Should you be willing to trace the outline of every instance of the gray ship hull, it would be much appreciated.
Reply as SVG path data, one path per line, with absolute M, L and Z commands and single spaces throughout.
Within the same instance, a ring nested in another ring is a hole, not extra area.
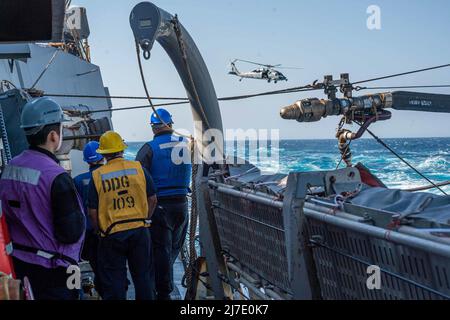
M 104 86 L 100 68 L 96 65 L 83 60 L 76 56 L 46 45 L 32 44 L 27 44 L 30 50 L 31 57 L 27 59 L 6 59 L 0 60 L 0 80 L 6 80 L 10 82 L 19 89 L 28 89 L 32 87 L 52 58 L 56 51 L 59 51 L 56 55 L 53 61 L 34 88 L 40 90 L 47 94 L 56 94 L 109 96 L 108 88 Z M 109 99 L 60 97 L 51 97 L 61 105 L 63 109 L 78 109 L 103 110 L 111 108 L 112 104 Z M 70 155 L 72 162 L 72 173 L 74 176 L 86 170 L 87 166 L 83 163 L 82 158 L 81 151 L 73 150 Z M 106 117 L 111 121 L 111 112 L 92 113 L 92 118 L 97 119 Z M 5 44 L 0 46 L 0 53 L 9 49 L 12 45 Z

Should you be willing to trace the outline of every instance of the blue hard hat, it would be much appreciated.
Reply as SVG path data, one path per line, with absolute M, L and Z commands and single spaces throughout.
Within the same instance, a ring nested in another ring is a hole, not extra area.
M 61 109 L 60 105 L 51 99 L 46 97 L 42 97 L 31 101 L 25 104 L 22 111 L 21 116 L 21 128 L 24 129 L 27 135 L 33 135 L 40 131 L 44 127 L 48 125 L 61 123 L 65 121 L 63 110 Z
M 83 152 L 84 159 L 83 160 L 88 163 L 92 163 L 100 161 L 103 159 L 103 155 L 97 153 L 97 149 L 99 149 L 99 142 L 95 141 L 93 141 L 86 144 L 86 145 Z
M 167 110 L 163 109 L 158 109 L 155 114 L 154 112 L 151 117 L 151 125 L 160 125 L 165 123 L 166 124 L 173 124 L 172 116 L 171 115 Z

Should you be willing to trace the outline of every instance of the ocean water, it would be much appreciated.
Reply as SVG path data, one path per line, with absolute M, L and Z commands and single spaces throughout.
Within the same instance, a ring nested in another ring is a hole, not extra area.
M 261 147 L 256 148 L 263 154 L 279 153 L 279 159 L 259 160 L 254 148 L 247 143 L 245 148 L 237 147 L 236 143 L 227 143 L 226 150 L 227 155 L 235 155 L 245 158 L 265 171 L 287 173 L 294 171 L 334 170 L 339 162 L 340 156 L 336 140 L 280 140 L 278 148 L 269 145 L 267 148 Z M 432 181 L 439 182 L 450 180 L 450 138 L 402 138 L 400 139 L 383 139 L 386 143 Z M 352 142 L 351 147 L 354 163 L 360 162 L 370 169 L 375 175 L 387 185 L 392 188 L 406 189 L 419 186 L 428 185 L 428 183 L 387 150 L 372 139 L 363 139 Z M 143 143 L 134 142 L 130 144 L 126 154 L 127 159 L 133 159 Z M 442 188 L 450 194 L 450 185 Z M 439 191 L 435 190 L 431 192 L 439 194 Z

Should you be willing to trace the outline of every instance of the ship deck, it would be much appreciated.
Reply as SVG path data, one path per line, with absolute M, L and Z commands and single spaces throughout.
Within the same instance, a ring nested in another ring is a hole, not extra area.
M 183 300 L 186 292 L 186 288 L 181 285 L 184 273 L 184 269 L 183 264 L 181 260 L 177 259 L 174 265 L 174 282 L 175 286 L 174 290 L 171 295 L 171 300 Z M 86 262 L 80 265 L 83 274 L 83 278 L 89 277 L 93 279 L 94 276 L 90 265 Z M 134 287 L 130 273 L 128 272 L 129 287 L 127 293 L 127 300 L 135 300 L 135 292 Z M 93 296 L 85 295 L 82 298 L 82 300 L 100 300 L 95 292 Z

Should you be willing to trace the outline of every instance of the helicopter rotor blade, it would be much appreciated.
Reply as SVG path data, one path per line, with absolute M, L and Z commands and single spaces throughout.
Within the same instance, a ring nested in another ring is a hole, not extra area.
M 248 61 L 249 60 L 236 59 L 236 61 L 244 62 L 246 63 L 262 66 L 269 68 L 271 68 L 276 67 L 276 66 L 265 64 L 260 63 L 256 62 Z
M 414 92 L 400 91 L 396 91 L 392 93 L 393 99 L 393 104 L 392 108 L 396 110 L 415 111 L 427 112 L 450 113 L 450 95 L 444 94 L 435 94 Z
M 277 69 L 283 69 L 298 70 L 302 70 L 305 68 L 295 67 L 277 67 Z
M 302 69 L 304 68 L 292 67 L 283 67 L 282 64 L 270 65 L 272 64 L 264 64 L 252 61 L 240 59 L 236 59 L 232 62 L 236 62 L 238 61 L 247 63 L 251 64 L 265 67 L 271 69 L 276 69 L 274 68 L 281 69 Z

